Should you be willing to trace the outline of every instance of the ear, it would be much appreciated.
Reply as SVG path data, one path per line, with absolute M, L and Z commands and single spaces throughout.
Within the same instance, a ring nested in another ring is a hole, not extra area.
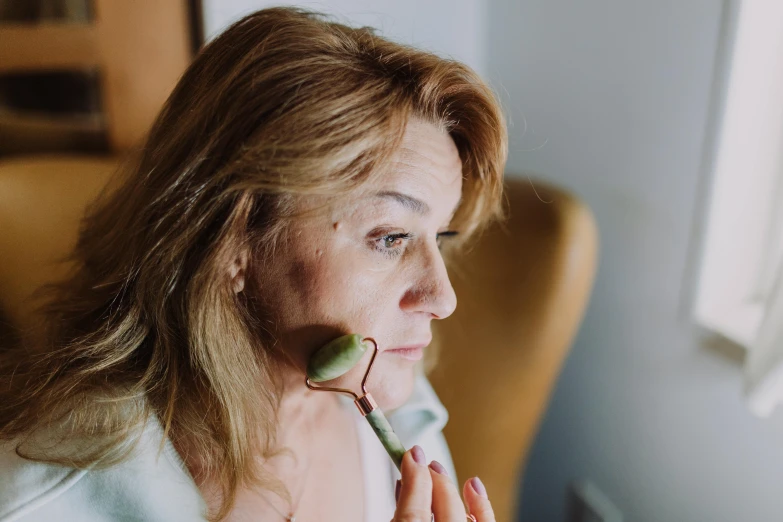
M 247 249 L 242 249 L 232 262 L 229 268 L 229 275 L 233 291 L 237 293 L 241 292 L 245 286 L 245 278 L 247 266 L 248 254 Z

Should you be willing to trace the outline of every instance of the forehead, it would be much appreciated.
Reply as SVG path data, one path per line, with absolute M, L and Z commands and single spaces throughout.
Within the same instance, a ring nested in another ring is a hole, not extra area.
M 426 203 L 427 213 L 434 209 L 436 218 L 442 214 L 452 214 L 460 202 L 462 194 L 462 164 L 457 147 L 449 135 L 434 124 L 413 118 L 408 124 L 400 148 L 395 152 L 383 174 L 366 181 L 349 194 L 340 194 L 337 198 L 322 196 L 302 196 L 296 199 L 296 206 L 302 211 L 318 210 L 314 216 L 321 215 L 322 209 L 334 221 L 370 208 L 379 211 L 387 206 L 367 205 L 367 198 L 376 198 L 379 194 L 390 193 L 405 194 Z M 395 198 L 389 198 L 385 202 L 392 202 Z
M 407 125 L 401 146 L 393 158 L 391 168 L 380 184 L 387 188 L 407 188 L 429 198 L 461 191 L 462 181 L 462 164 L 458 150 L 452 138 L 444 131 L 434 124 L 413 118 Z

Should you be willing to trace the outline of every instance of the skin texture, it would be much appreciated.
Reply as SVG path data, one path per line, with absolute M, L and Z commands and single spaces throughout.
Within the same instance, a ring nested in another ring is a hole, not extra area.
M 388 174 L 379 182 L 363 186 L 360 192 L 327 199 L 308 197 L 299 201 L 303 215 L 292 222 L 287 241 L 277 252 L 271 266 L 265 265 L 255 276 L 266 303 L 274 303 L 277 349 L 292 361 L 283 371 L 284 390 L 278 416 L 278 443 L 291 449 L 296 459 L 279 457 L 264 464 L 285 483 L 295 500 L 302 490 L 297 516 L 301 520 L 359 521 L 363 519 L 361 463 L 353 421 L 334 394 L 308 390 L 304 384 L 304 372 L 311 354 L 335 337 L 353 332 L 375 338 L 381 350 L 430 344 L 432 321 L 450 316 L 457 304 L 440 251 L 438 233 L 447 232 L 462 192 L 462 165 L 454 141 L 434 124 L 412 119 Z M 380 352 L 367 385 L 381 408 L 389 411 L 403 404 L 412 393 L 415 362 L 395 354 Z M 266 492 L 240 491 L 231 520 L 277 520 L 281 517 L 268 507 L 269 500 L 282 512 L 289 508 L 282 500 Z M 328 385 L 357 389 L 373 349 L 369 349 L 357 366 Z M 228 267 L 235 291 L 244 291 L 247 261 L 241 256 Z M 350 488 L 340 486 L 347 483 L 356 485 Z

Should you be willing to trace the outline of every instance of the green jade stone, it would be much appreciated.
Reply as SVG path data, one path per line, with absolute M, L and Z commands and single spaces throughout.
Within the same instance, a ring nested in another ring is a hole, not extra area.
M 367 347 L 362 341 L 363 336 L 358 334 L 349 334 L 337 338 L 325 345 L 311 356 L 307 369 L 307 375 L 312 382 L 318 383 L 333 380 L 345 374 L 359 362 L 366 351 Z M 405 449 L 381 409 L 376 409 L 365 416 L 365 417 L 396 466 L 400 469 Z
M 376 409 L 365 416 L 366 418 L 396 466 L 400 471 L 403 456 L 406 451 L 384 414 L 380 409 Z
M 335 379 L 345 374 L 360 361 L 367 348 L 362 341 L 363 336 L 356 334 L 350 334 L 336 338 L 321 348 L 311 356 L 307 368 L 307 375 L 311 381 L 318 383 Z

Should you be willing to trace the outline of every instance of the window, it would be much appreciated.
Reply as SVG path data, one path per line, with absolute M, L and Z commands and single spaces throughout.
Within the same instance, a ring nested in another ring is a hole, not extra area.
M 753 343 L 764 314 L 764 306 L 780 266 L 783 252 L 783 3 L 742 2 L 740 11 L 722 125 L 719 137 L 701 268 L 695 306 L 696 319 L 703 325 L 746 347 Z
M 718 139 L 702 262 L 695 303 L 695 317 L 700 324 L 749 349 L 745 365 L 746 394 L 751 410 L 759 416 L 768 416 L 783 399 L 783 2 L 741 2 L 739 11 L 723 117 Z

